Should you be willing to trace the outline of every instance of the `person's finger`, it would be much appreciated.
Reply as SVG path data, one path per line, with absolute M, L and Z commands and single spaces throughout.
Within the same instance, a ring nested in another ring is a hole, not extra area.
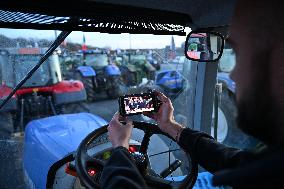
M 163 94 L 164 93 L 158 92 L 157 91 L 158 96 L 163 103 L 167 103 L 170 102 L 170 99 Z
M 162 93 L 161 94 L 160 92 L 159 97 L 163 103 L 162 105 L 165 104 L 171 107 L 173 107 L 172 104 L 171 100 L 166 96 Z
M 115 117 L 113 118 L 112 119 L 109 123 L 109 126 L 113 127 L 118 125 L 122 125 L 121 124 L 119 121 L 119 119 L 118 121 Z
M 133 128 L 133 126 L 132 121 L 128 121 L 124 127 L 126 128 L 124 129 L 128 129 L 132 130 Z
M 121 117 L 119 113 L 120 112 L 116 112 L 113 116 L 113 118 L 111 119 L 119 120 L 120 116 Z
M 120 124 L 121 121 L 125 121 L 125 117 L 123 117 L 118 113 L 120 112 L 116 112 L 113 117 L 111 121 L 113 123 Z

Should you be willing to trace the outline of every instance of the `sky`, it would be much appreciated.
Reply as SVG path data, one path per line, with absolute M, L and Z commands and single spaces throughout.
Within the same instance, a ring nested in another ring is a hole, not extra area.
M 107 34 L 95 32 L 84 32 L 85 37 L 87 46 L 90 45 L 103 48 L 106 47 L 111 47 L 111 49 L 126 49 L 131 48 L 136 49 L 141 48 L 139 49 L 150 48 L 163 48 L 167 45 L 170 45 L 171 41 L 171 35 L 162 35 L 140 34 Z M 47 31 L 38 30 L 18 29 L 0 29 L 0 33 L 8 37 L 13 38 L 21 37 L 26 38 L 32 38 L 41 39 L 43 38 L 51 40 L 55 39 L 55 31 L 51 30 Z M 83 32 L 74 31 L 67 38 L 67 42 L 83 43 Z M 183 42 L 185 41 L 186 37 L 184 36 L 174 36 L 175 43 L 176 47 L 180 47 Z M 187 29 L 186 31 L 187 33 L 191 30 Z M 57 30 L 57 34 L 61 33 Z

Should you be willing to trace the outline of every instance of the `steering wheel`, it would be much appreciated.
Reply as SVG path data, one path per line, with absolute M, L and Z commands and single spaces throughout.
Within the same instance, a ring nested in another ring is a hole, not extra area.
M 165 136 L 173 140 L 175 140 L 166 133 L 162 132 L 157 125 L 151 123 L 141 122 L 133 122 L 134 128 L 144 131 L 144 136 L 142 140 L 139 152 L 144 158 L 146 163 L 136 162 L 136 165 L 139 165 L 139 170 L 148 186 L 156 188 L 172 188 L 187 189 L 192 188 L 197 178 L 198 170 L 198 166 L 197 162 L 192 154 L 187 153 L 188 163 L 189 161 L 191 165 L 189 174 L 181 181 L 172 181 L 164 180 L 163 178 L 156 174 L 153 175 L 148 167 L 148 159 L 147 152 L 151 136 L 155 134 L 160 134 Z M 103 160 L 98 159 L 87 154 L 88 145 L 90 145 L 94 141 L 104 134 L 108 133 L 107 129 L 108 125 L 105 125 L 95 130 L 88 135 L 80 144 L 77 150 L 75 161 L 75 165 L 77 174 L 81 182 L 88 188 L 97 189 L 101 188 L 98 183 L 88 173 L 88 167 L 91 165 L 96 167 L 96 169 L 102 170 L 105 164 Z M 133 158 L 137 161 L 141 160 L 141 156 L 140 158 Z

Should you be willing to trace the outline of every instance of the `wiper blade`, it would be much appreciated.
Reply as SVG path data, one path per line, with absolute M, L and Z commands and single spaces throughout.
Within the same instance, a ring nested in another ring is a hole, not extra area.
M 56 49 L 65 39 L 71 32 L 72 31 L 62 31 L 56 39 L 45 53 L 40 59 L 39 61 L 27 74 L 16 86 L 12 91 L 1 104 L 0 107 L 0 109 L 9 101 L 19 88 L 21 88 L 25 83 L 36 71 L 43 63 L 43 62 L 47 60 L 47 59 Z

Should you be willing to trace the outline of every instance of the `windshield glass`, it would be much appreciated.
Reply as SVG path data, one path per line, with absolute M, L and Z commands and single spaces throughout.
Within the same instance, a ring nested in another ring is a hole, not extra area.
M 46 172 L 38 176 L 34 170 L 42 166 L 48 169 L 54 163 L 67 155 L 76 151 L 79 144 L 90 132 L 108 123 L 119 109 L 118 97 L 124 95 L 144 93 L 155 90 L 162 92 L 171 100 L 174 107 L 174 117 L 176 121 L 186 127 L 192 128 L 194 124 L 195 105 L 201 101 L 199 96 L 194 95 L 198 92 L 196 85 L 197 81 L 202 81 L 202 77 L 198 76 L 199 63 L 186 59 L 184 55 L 184 37 L 180 36 L 123 34 L 109 34 L 74 32 L 67 38 L 5 105 L 0 112 L 0 145 L 1 150 L 0 163 L 1 171 L 0 176 L 14 175 L 19 179 L 11 179 L 6 182 L 0 182 L 0 188 L 14 188 L 25 185 L 24 181 L 26 176 L 33 182 L 44 180 L 40 184 L 45 185 Z M 53 31 L 45 31 L 0 29 L 0 103 L 4 100 L 18 83 L 25 77 L 51 44 L 57 34 Z M 217 85 L 222 84 L 223 88 L 219 92 L 215 91 L 214 105 L 212 115 L 211 134 L 220 142 L 236 147 L 245 148 L 242 141 L 246 140 L 248 144 L 252 145 L 256 143 L 236 129 L 235 117 L 236 113 L 235 95 L 235 83 L 231 80 L 229 73 L 235 65 L 235 57 L 231 48 L 227 47 L 220 62 L 217 77 Z M 172 173 L 170 178 L 186 175 L 190 166 L 186 155 L 175 142 L 161 135 L 151 138 L 148 151 L 151 167 L 158 174 L 173 162 L 180 159 L 183 163 L 178 170 Z M 143 133 L 134 128 L 131 138 L 133 145 L 141 145 Z M 88 148 L 92 156 L 99 149 L 98 144 L 105 143 L 109 145 L 107 137 L 103 136 L 104 140 L 97 141 Z M 139 121 L 155 123 L 151 118 L 140 114 L 130 117 L 134 121 Z M 99 157 L 105 160 L 110 156 L 111 152 L 104 148 L 105 151 Z M 86 49 L 90 52 L 107 52 L 104 54 L 93 53 L 83 54 Z M 81 65 L 85 65 L 82 69 Z
M 85 55 L 86 61 L 86 65 L 91 66 L 95 68 L 100 68 L 104 67 L 108 65 L 108 58 L 106 54 L 87 54 Z
M 130 55 L 130 60 L 146 60 L 146 56 L 144 55 Z
M 107 34 L 74 32 L 59 46 L 54 54 L 50 56 L 24 85 L 3 108 L 0 114 L 0 134 L 2 139 L 0 143 L 2 152 L 6 156 L 1 156 L 0 163 L 1 168 L 4 172 L 19 173 L 19 179 L 5 182 L 11 189 L 23 184 L 23 178 L 24 166 L 32 168 L 34 163 L 27 159 L 34 159 L 43 160 L 39 150 L 44 148 L 51 154 L 59 154 L 64 149 L 76 150 L 78 144 L 90 130 L 82 126 L 79 121 L 63 121 L 69 120 L 68 116 L 75 114 L 76 119 L 87 120 L 86 115 L 93 116 L 92 119 L 97 122 L 90 126 L 92 130 L 96 127 L 106 124 L 119 109 L 117 98 L 122 95 L 140 93 L 155 90 L 161 91 L 172 100 L 175 110 L 174 115 L 176 121 L 187 127 L 191 127 L 193 120 L 195 89 L 197 74 L 197 63 L 184 59 L 184 36 L 173 36 L 114 34 Z M 0 49 L 14 48 L 13 54 L 3 50 L 0 57 L 1 81 L 0 92 L 1 102 L 7 97 L 12 90 L 25 76 L 32 67 L 36 65 L 41 56 L 54 40 L 55 31 L 42 31 L 14 29 L 0 29 Z M 165 168 L 168 163 L 166 159 L 158 165 L 159 159 L 169 157 L 164 153 L 158 154 L 171 148 L 176 151 L 170 155 L 170 162 L 181 156 L 181 151 L 176 144 L 161 136 L 155 136 L 150 146 L 150 153 L 153 169 L 158 172 Z M 85 35 L 87 50 L 103 51 L 107 54 L 90 53 L 83 55 L 82 48 L 84 43 L 83 35 Z M 149 117 L 138 115 L 131 118 L 137 121 L 154 122 Z M 135 129 L 132 139 L 141 143 L 141 133 Z M 178 176 L 186 174 L 186 165 L 172 174 Z M 79 69 L 79 65 L 84 65 L 84 61 L 93 71 L 86 69 Z M 25 48 L 28 54 L 19 54 L 19 48 Z M 35 54 L 31 49 L 40 48 L 41 54 Z M 53 146 L 47 148 L 42 146 L 50 144 Z M 135 51 L 140 53 L 128 56 Z M 41 175 L 33 176 L 29 179 L 33 179 Z M 98 72 L 97 68 L 105 68 Z M 35 147 L 27 147 L 35 143 Z M 153 41 L 160 42 L 153 45 Z M 59 138 L 66 137 L 63 141 Z M 74 137 L 72 131 L 76 131 Z M 29 157 L 24 160 L 25 156 Z
M 13 66 L 13 71 L 15 75 L 15 82 L 18 83 L 22 80 L 27 73 L 37 64 L 40 59 L 40 55 L 14 55 L 16 56 L 11 56 L 11 63 Z M 51 78 L 49 68 L 49 64 L 47 60 L 32 76 L 23 86 L 25 87 L 40 86 L 45 86 L 49 84 Z
M 146 55 L 130 55 L 129 58 L 129 63 L 131 64 L 135 64 L 133 65 L 138 64 L 144 64 L 142 63 L 146 62 Z

